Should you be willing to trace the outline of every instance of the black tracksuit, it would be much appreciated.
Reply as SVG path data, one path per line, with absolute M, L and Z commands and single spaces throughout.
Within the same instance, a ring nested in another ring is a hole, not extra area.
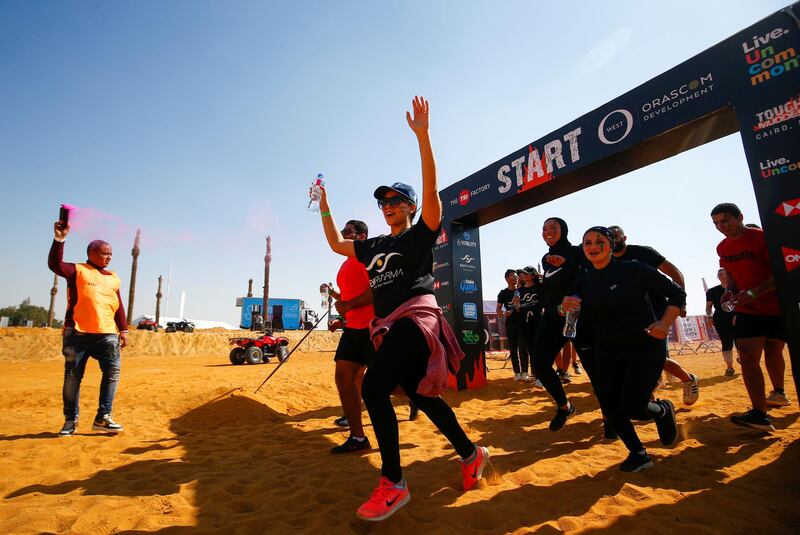
M 568 292 L 581 298 L 581 327 L 589 329 L 594 340 L 598 392 L 617 433 L 631 453 L 643 449 L 630 420 L 650 420 L 661 413 L 661 408 L 649 399 L 658 381 L 665 361 L 664 341 L 647 335 L 645 329 L 658 319 L 653 311 L 651 300 L 666 299 L 669 306 L 684 307 L 686 295 L 684 290 L 656 270 L 642 263 L 613 260 L 601 270 L 592 269 L 577 278 Z

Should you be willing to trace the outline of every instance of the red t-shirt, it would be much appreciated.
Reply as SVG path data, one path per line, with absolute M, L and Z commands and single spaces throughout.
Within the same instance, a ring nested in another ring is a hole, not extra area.
M 726 238 L 718 244 L 717 250 L 720 260 L 720 267 L 725 268 L 732 277 L 738 290 L 744 291 L 757 287 L 772 276 L 763 230 L 748 227 L 743 235 L 736 239 Z M 759 296 L 754 300 L 745 304 L 737 305 L 736 311 L 750 314 L 765 315 L 780 315 L 777 293 L 774 289 Z
M 360 295 L 370 288 L 370 281 L 365 266 L 354 257 L 349 257 L 342 265 L 339 270 L 337 276 L 337 284 L 339 287 L 342 300 L 348 301 Z M 364 306 L 348 310 L 345 314 L 346 325 L 348 328 L 359 329 L 367 328 L 375 315 L 373 305 L 369 304 Z

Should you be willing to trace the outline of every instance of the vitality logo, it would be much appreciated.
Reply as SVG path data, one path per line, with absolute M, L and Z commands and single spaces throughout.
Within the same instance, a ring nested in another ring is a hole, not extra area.
M 785 217 L 790 217 L 800 215 L 800 198 L 782 202 L 775 211 L 778 214 Z

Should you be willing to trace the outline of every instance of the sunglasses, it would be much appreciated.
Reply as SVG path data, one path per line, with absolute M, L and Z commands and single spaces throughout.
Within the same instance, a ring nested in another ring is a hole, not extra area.
M 408 200 L 404 198 L 399 196 L 393 197 L 378 199 L 377 203 L 380 209 L 382 209 L 386 206 L 390 207 L 395 208 L 399 206 L 403 203 L 410 204 Z

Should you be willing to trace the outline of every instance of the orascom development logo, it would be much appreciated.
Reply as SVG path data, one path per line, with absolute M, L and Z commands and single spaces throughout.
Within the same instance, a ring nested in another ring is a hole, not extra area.
M 782 254 L 784 259 L 786 271 L 790 272 L 800 267 L 800 251 L 788 247 L 782 246 Z
M 707 94 L 713 92 L 714 86 L 712 72 L 707 73 L 664 92 L 663 94 L 656 96 L 641 106 L 642 118 L 643 121 L 651 120 L 668 113 L 676 109 L 685 104 L 701 98 Z
M 778 214 L 785 217 L 790 217 L 800 215 L 800 198 L 782 202 L 775 211 Z

